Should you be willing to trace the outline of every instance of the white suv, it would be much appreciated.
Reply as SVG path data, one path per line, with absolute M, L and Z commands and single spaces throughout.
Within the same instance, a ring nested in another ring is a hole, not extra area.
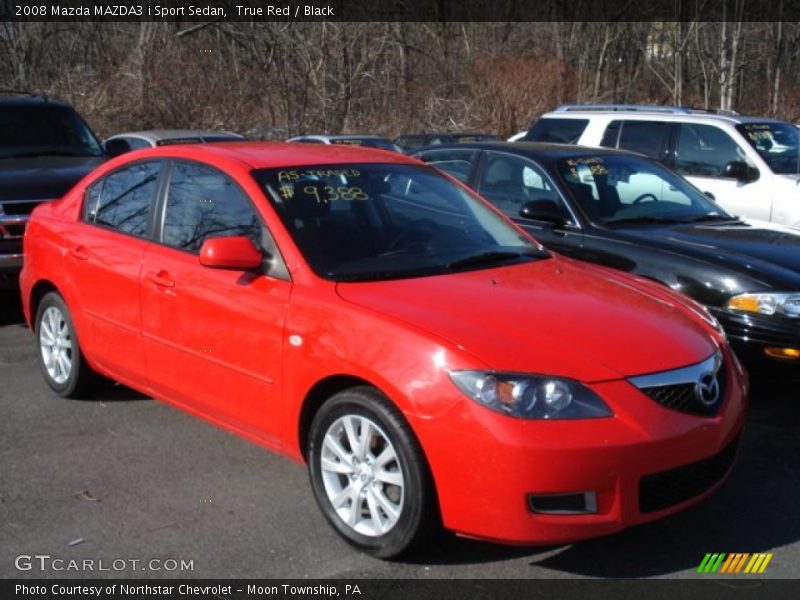
M 794 125 L 774 119 L 742 116 L 732 112 L 714 112 L 676 107 L 633 105 L 564 105 L 542 116 L 530 129 L 523 141 L 553 142 L 618 148 L 640 153 L 660 161 L 675 170 L 733 214 L 800 228 L 800 135 Z

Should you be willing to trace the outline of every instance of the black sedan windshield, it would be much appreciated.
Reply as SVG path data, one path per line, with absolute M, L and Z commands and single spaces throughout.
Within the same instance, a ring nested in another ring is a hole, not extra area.
M 569 192 L 591 221 L 604 225 L 640 223 L 685 222 L 732 219 L 729 214 L 677 175 L 655 163 L 633 156 L 607 154 L 578 156 L 557 161 L 557 169 Z
M 255 176 L 311 267 L 319 276 L 338 281 L 351 281 L 413 277 L 525 262 L 546 256 L 546 251 L 538 247 L 495 212 L 431 168 L 404 164 L 344 164 L 261 170 L 255 172 Z
M 800 157 L 798 153 L 800 136 L 796 127 L 787 123 L 746 123 L 736 126 L 748 142 L 759 154 L 775 174 L 795 174 L 800 172 Z
M 52 155 L 81 156 L 101 156 L 103 153 L 99 143 L 83 120 L 70 109 L 55 105 L 45 105 L 39 106 L 21 105 L 19 106 L 6 106 L 0 113 L 0 158 L 23 156 Z

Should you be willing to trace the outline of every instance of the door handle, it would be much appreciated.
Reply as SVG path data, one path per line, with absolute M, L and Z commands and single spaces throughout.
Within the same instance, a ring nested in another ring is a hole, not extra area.
M 89 254 L 85 247 L 81 245 L 78 246 L 73 248 L 69 250 L 70 255 L 76 259 L 81 260 L 89 260 Z
M 152 272 L 148 274 L 148 278 L 157 286 L 162 287 L 171 288 L 175 287 L 175 281 L 170 278 L 168 274 L 164 271 L 157 272 Z

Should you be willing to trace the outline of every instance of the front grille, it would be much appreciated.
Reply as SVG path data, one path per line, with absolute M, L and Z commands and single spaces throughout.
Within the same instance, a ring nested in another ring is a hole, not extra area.
M 709 406 L 700 401 L 695 394 L 695 383 L 684 383 L 640 388 L 643 393 L 663 406 L 669 409 L 685 413 L 701 416 L 713 416 L 718 412 L 725 394 L 725 366 L 723 362 L 717 374 L 717 380 L 719 387 L 719 400 Z
M 730 469 L 735 458 L 739 440 L 738 435 L 727 447 L 717 454 L 706 459 L 669 470 L 648 475 L 641 479 L 639 485 L 639 509 L 641 513 L 648 513 L 662 510 L 689 500 L 709 490 L 723 478 Z
M 37 205 L 41 203 L 41 200 L 32 200 L 28 201 L 14 200 L 0 200 L 0 207 L 2 207 L 2 213 L 9 215 L 29 215 Z

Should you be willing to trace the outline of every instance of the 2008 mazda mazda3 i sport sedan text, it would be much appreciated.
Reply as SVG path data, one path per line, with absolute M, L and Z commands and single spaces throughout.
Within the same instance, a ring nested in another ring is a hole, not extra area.
M 210 146 L 168 147 L 125 154 L 94 171 L 59 201 L 37 208 L 27 231 L 21 283 L 25 314 L 35 333 L 42 373 L 49 386 L 64 397 L 80 394 L 98 372 L 168 402 L 309 465 L 311 485 L 322 512 L 345 540 L 371 554 L 388 558 L 413 548 L 439 523 L 462 535 L 508 543 L 556 543 L 610 533 L 675 512 L 707 496 L 725 477 L 733 464 L 746 402 L 748 379 L 712 315 L 693 301 L 653 283 L 550 253 L 474 194 L 437 170 L 404 156 L 372 150 L 284 144 L 235 143 Z

